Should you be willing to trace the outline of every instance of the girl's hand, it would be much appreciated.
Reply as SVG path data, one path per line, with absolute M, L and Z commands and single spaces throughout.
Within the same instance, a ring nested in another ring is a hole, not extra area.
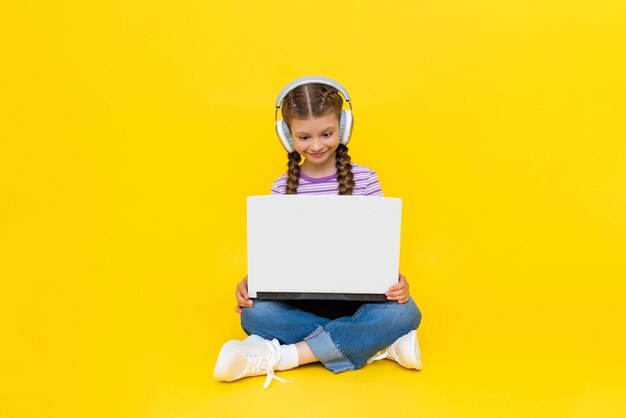
M 385 293 L 388 300 L 397 300 L 401 304 L 405 303 L 409 300 L 410 296 L 409 289 L 409 284 L 404 276 L 399 272 L 398 283 L 390 288 L 388 292 Z
M 237 313 L 241 313 L 243 308 L 248 307 L 252 307 L 253 301 L 249 299 L 248 294 L 248 276 L 246 275 L 242 281 L 238 283 L 235 295 L 236 295 L 237 303 L 235 310 Z

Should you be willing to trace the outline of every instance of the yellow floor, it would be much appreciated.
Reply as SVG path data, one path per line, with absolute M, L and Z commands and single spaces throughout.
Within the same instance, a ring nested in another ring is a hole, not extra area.
M 291 385 L 275 381 L 267 391 L 262 388 L 263 378 L 252 378 L 232 383 L 208 383 L 209 399 L 200 400 L 199 392 L 190 398 L 189 402 L 200 402 L 195 411 L 189 410 L 189 416 L 201 416 L 202 411 L 211 411 L 218 416 L 238 416 L 249 408 L 263 416 L 378 416 L 384 414 L 407 413 L 411 416 L 444 417 L 625 417 L 626 413 L 623 344 L 619 348 L 611 345 L 617 330 L 586 329 L 561 322 L 566 318 L 546 318 L 539 329 L 534 329 L 540 323 L 525 323 L 529 319 L 521 312 L 515 318 L 443 318 L 427 312 L 420 334 L 424 365 L 423 371 L 409 371 L 388 360 L 379 361 L 355 372 L 333 375 L 317 364 L 286 372 L 280 372 L 278 376 L 291 380 Z M 172 417 L 183 412 L 182 405 L 179 398 L 162 406 Z
M 184 296 L 182 290 L 161 287 L 132 295 L 146 302 L 139 307 L 131 300 L 89 307 L 94 322 L 84 322 L 85 328 L 65 324 L 65 337 L 75 337 L 72 341 L 60 340 L 55 334 L 26 346 L 30 352 L 20 352 L 17 358 L 30 359 L 32 363 L 9 366 L 10 384 L 3 391 L 8 395 L 2 407 L 6 417 L 170 417 L 175 418 L 260 416 L 275 417 L 309 416 L 314 417 L 377 416 L 385 414 L 431 417 L 622 417 L 626 416 L 624 344 L 617 341 L 618 329 L 590 323 L 578 309 L 543 317 L 500 305 L 500 315 L 462 315 L 460 311 L 444 314 L 448 308 L 424 307 L 424 323 L 419 332 L 424 364 L 423 371 L 406 370 L 390 360 L 381 360 L 358 371 L 334 375 L 318 364 L 277 373 L 292 383 L 273 381 L 269 389 L 263 389 L 264 377 L 253 377 L 230 383 L 215 382 L 211 374 L 220 345 L 229 338 L 244 338 L 231 305 L 206 298 L 205 292 Z M 65 317 L 76 325 L 81 320 Z M 577 323 L 569 322 L 570 315 L 577 319 Z M 56 341 L 57 347 L 45 345 Z

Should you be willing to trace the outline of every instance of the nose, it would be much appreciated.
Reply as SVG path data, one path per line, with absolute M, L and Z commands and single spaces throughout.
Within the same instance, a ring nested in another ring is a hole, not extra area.
M 319 138 L 317 138 L 313 140 L 311 146 L 311 151 L 316 152 L 322 151 L 324 147 L 324 145 L 321 139 Z

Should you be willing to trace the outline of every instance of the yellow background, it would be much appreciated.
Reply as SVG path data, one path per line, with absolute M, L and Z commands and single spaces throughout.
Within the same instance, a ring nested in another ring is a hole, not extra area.
M 624 352 L 626 220 L 626 62 L 626 8 L 623 1 L 390 1 L 242 2 L 182 1 L 17 2 L 0 7 L 0 262 L 2 335 L 0 413 L 4 417 L 178 417 L 252 416 L 597 417 L 626 417 Z M 378 171 L 386 195 L 404 198 L 401 265 L 424 316 L 419 332 L 424 362 L 423 372 L 408 371 L 389 361 L 380 361 L 356 372 L 333 375 L 317 364 L 278 374 L 294 383 L 275 382 L 265 391 L 260 377 L 229 384 L 214 382 L 212 372 L 218 350 L 227 339 L 243 337 L 234 309 L 234 286 L 246 272 L 245 196 L 269 193 L 271 182 L 285 170 L 286 157 L 273 131 L 273 105 L 277 92 L 293 78 L 317 73 L 341 80 L 353 97 L 356 126 L 350 147 L 353 160 Z

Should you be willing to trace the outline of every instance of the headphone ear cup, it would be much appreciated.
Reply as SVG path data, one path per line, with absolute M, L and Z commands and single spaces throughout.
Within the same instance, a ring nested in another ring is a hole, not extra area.
M 342 110 L 340 117 L 339 123 L 340 127 L 340 144 L 347 145 L 350 139 L 351 134 L 353 126 L 353 113 L 349 110 Z
M 279 120 L 276 124 L 276 131 L 281 143 L 287 152 L 290 153 L 294 151 L 295 149 L 293 145 L 293 139 L 291 136 L 290 130 L 284 120 Z

